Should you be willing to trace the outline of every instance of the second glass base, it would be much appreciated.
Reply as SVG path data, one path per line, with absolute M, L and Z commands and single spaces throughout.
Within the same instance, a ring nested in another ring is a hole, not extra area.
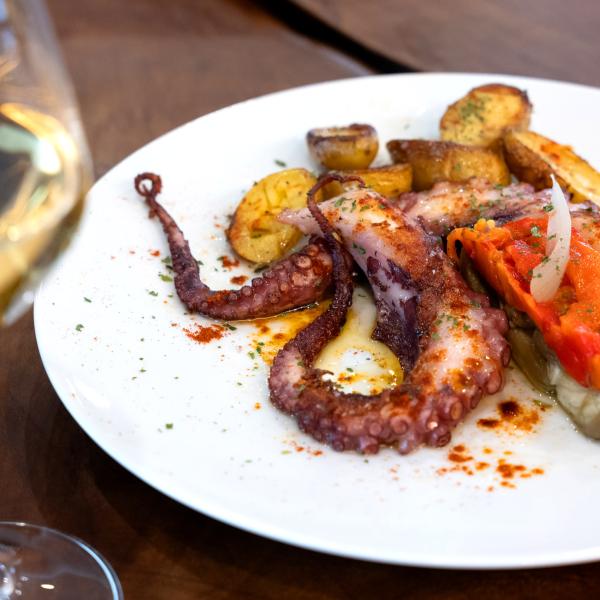
M 15 522 L 0 522 L 0 600 L 49 600 L 53 599 L 68 600 L 122 600 L 123 596 L 119 581 L 111 566 L 93 549 L 81 540 L 44 527 Z

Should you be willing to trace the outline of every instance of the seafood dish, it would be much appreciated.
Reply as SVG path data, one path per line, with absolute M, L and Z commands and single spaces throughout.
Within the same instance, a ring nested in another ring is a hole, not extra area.
M 404 455 L 422 446 L 442 447 L 450 441 L 453 430 L 485 396 L 500 391 L 511 359 L 536 388 L 555 398 L 583 434 L 600 439 L 600 288 L 600 175 L 570 148 L 529 130 L 532 105 L 524 91 L 500 83 L 477 87 L 448 108 L 440 123 L 440 140 L 391 140 L 386 145 L 394 164 L 372 167 L 380 145 L 375 128 L 365 124 L 318 128 L 308 132 L 307 143 L 322 172 L 317 176 L 304 169 L 283 169 L 256 183 L 240 202 L 227 232 L 234 253 L 258 267 L 259 274 L 239 289 L 214 290 L 207 286 L 181 229 L 158 201 L 163 186 L 159 174 L 140 173 L 133 185 L 162 226 L 168 242 L 177 295 L 188 311 L 221 321 L 264 319 L 324 301 L 326 308 L 279 350 L 271 366 L 268 384 L 272 404 L 295 420 L 301 430 L 336 450 L 372 454 L 387 446 Z M 404 377 L 393 386 L 370 394 L 344 389 L 315 364 L 320 353 L 339 335 L 348 315 L 357 281 L 371 289 L 377 318 L 370 337 L 386 345 L 399 360 Z

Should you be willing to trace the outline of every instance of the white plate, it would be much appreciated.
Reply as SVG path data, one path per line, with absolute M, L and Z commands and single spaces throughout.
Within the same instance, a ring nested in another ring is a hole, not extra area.
M 221 340 L 203 346 L 185 337 L 181 329 L 203 319 L 186 315 L 170 284 L 158 278 L 165 270 L 160 260 L 168 251 L 159 223 L 147 219 L 147 210 L 132 188 L 133 177 L 141 171 L 155 171 L 163 176 L 162 202 L 184 229 L 196 256 L 204 262 L 203 274 L 212 286 L 227 286 L 232 273 L 222 273 L 217 257 L 228 252 L 221 225 L 253 181 L 277 169 L 274 160 L 312 168 L 303 138 L 310 127 L 368 121 L 378 129 L 382 142 L 392 138 L 436 137 L 438 121 L 445 107 L 477 84 L 500 81 L 526 88 L 534 105 L 533 129 L 574 147 L 593 164 L 600 165 L 599 122 L 600 90 L 582 86 L 498 75 L 446 75 L 396 75 L 346 80 L 300 88 L 241 103 L 196 120 L 147 145 L 114 168 L 93 187 L 77 239 L 40 290 L 35 307 L 35 327 L 43 363 L 58 394 L 77 422 L 104 450 L 141 479 L 187 506 L 246 530 L 300 546 L 351 557 L 402 564 L 465 568 L 544 566 L 600 559 L 600 520 L 595 500 L 600 496 L 600 446 L 579 435 L 558 407 L 542 413 L 533 433 L 482 430 L 476 420 L 494 415 L 498 397 L 488 397 L 455 433 L 451 445 L 464 444 L 473 460 L 460 464 L 448 460 L 449 449 L 422 449 L 404 458 L 388 449 L 369 459 L 352 453 L 338 454 L 298 432 L 295 422 L 269 405 L 266 386 L 267 368 L 247 356 L 254 327 L 244 323 Z M 497 469 L 501 461 L 524 466 L 532 477 L 504 479 Z M 517 392 L 522 406 L 531 407 L 535 395 L 522 385 Z M 153 248 L 161 251 L 160 259 L 149 254 Z

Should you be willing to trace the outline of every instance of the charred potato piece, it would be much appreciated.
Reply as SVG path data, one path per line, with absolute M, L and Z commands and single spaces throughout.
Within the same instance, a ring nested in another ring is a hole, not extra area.
M 241 201 L 233 217 L 232 222 L 227 232 L 228 239 L 232 247 L 239 256 L 256 263 L 269 263 L 280 258 L 299 241 L 302 235 L 295 227 L 277 222 L 277 216 L 283 209 L 299 209 L 306 206 L 307 193 L 316 182 L 316 178 L 305 169 L 296 168 L 282 171 L 269 175 L 255 184 Z
M 526 130 L 529 126 L 532 108 L 526 92 L 514 87 L 501 84 L 489 84 L 472 89 L 467 95 L 448 107 L 440 122 L 440 131 L 441 139 L 467 145 L 490 146 L 499 143 L 506 132 L 510 130 Z
M 372 126 L 365 124 L 352 124 L 345 127 L 333 127 L 312 129 L 307 134 L 307 142 L 310 152 L 314 159 L 328 169 L 335 170 L 363 169 L 368 167 L 377 155 L 379 144 L 376 130 Z
M 345 174 L 358 176 L 365 182 L 366 186 L 385 197 L 390 198 L 395 197 L 405 192 L 411 191 L 412 187 L 412 169 L 410 165 L 406 164 L 395 164 L 375 168 L 346 171 Z M 331 198 L 341 194 L 350 187 L 355 186 L 356 182 L 351 182 L 344 184 L 337 182 L 333 182 L 324 187 L 324 192 L 325 198 Z
M 510 181 L 510 173 L 500 151 L 495 149 L 462 145 L 451 142 L 428 141 L 422 140 L 393 140 L 386 144 L 394 163 L 407 163 L 411 165 L 413 172 L 413 188 L 417 191 L 430 189 L 435 183 L 442 181 L 465 182 L 474 177 L 486 178 L 491 184 L 508 185 Z
M 549 175 L 554 174 L 562 187 L 572 194 L 572 201 L 590 200 L 600 205 L 600 173 L 593 168 L 589 163 L 575 153 L 570 146 L 563 145 L 531 131 L 510 132 L 504 136 L 504 145 L 506 161 L 511 172 L 520 180 L 531 184 L 538 189 L 548 188 L 553 185 Z

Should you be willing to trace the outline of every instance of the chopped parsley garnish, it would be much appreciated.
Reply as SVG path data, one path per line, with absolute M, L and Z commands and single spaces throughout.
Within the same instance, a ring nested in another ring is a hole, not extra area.
M 173 278 L 168 275 L 167 275 L 160 273 L 159 276 L 160 279 L 165 282 L 172 282 L 173 280 Z
M 538 226 L 536 225 L 535 225 L 530 228 L 530 232 L 532 236 L 538 238 L 542 237 L 542 234 Z
M 482 111 L 483 111 L 486 101 L 483 97 L 473 99 L 469 99 L 465 104 L 460 107 L 460 112 L 462 120 L 467 120 L 472 117 L 477 119 L 483 121 Z
M 553 204 L 548 204 L 543 206 L 543 210 L 546 212 L 550 212 L 555 209 L 554 208 Z
M 281 167 L 286 167 L 287 165 L 287 163 L 279 159 L 275 159 L 274 161 L 276 165 L 277 165 Z
M 158 292 L 152 290 L 148 292 L 149 294 L 150 295 L 155 297 L 158 296 Z
M 85 302 L 90 303 L 92 302 L 92 300 L 86 297 L 83 298 Z
M 81 332 L 83 330 L 84 326 L 81 324 L 77 324 L 75 328 L 77 330 L 75 331 Z
M 366 252 L 365 248 L 356 244 L 357 243 L 353 243 L 353 248 L 359 251 L 360 254 L 364 255 Z
M 172 264 L 172 260 L 171 256 L 166 256 L 165 258 L 161 259 L 161 262 L 166 265 L 170 265 Z
M 172 430 L 174 426 L 173 423 L 167 423 L 166 422 L 165 427 L 167 430 Z
M 238 330 L 236 329 L 238 328 L 228 323 L 224 323 L 224 326 L 228 329 L 232 331 Z

